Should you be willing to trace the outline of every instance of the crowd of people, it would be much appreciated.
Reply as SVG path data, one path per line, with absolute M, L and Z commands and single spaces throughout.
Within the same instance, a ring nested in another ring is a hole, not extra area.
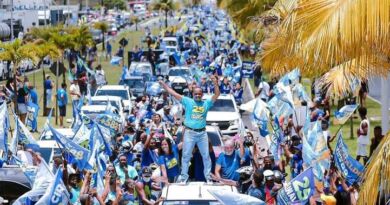
M 240 54 L 240 45 L 235 39 L 235 29 L 230 27 L 230 20 L 220 11 L 207 11 L 194 9 L 192 17 L 188 18 L 182 32 L 185 51 L 179 59 L 172 59 L 172 66 L 181 65 L 190 67 L 194 74 L 188 81 L 188 91 L 180 94 L 171 87 L 170 83 L 161 78 L 157 80 L 161 90 L 157 95 L 148 93 L 136 99 L 126 121 L 126 126 L 120 131 L 109 137 L 107 141 L 92 134 L 95 141 L 104 144 L 104 150 L 98 148 L 94 156 L 93 144 L 89 143 L 88 165 L 94 165 L 88 168 L 81 167 L 74 154 L 64 147 L 61 154 L 56 154 L 49 172 L 56 174 L 61 169 L 63 185 L 68 193 L 69 204 L 158 204 L 165 199 L 160 196 L 162 188 L 172 183 L 186 183 L 190 181 L 203 181 L 209 184 L 217 183 L 234 186 L 242 193 L 259 199 L 266 204 L 284 204 L 278 195 L 294 179 L 298 177 L 312 165 L 307 163 L 305 156 L 307 149 L 305 142 L 309 128 L 295 119 L 297 114 L 292 106 L 278 114 L 271 108 L 271 115 L 277 118 L 267 117 L 275 134 L 270 133 L 269 124 L 264 129 L 258 119 L 252 120 L 260 129 L 260 133 L 244 130 L 233 137 L 224 136 L 223 152 L 217 155 L 214 151 L 205 129 L 207 113 L 221 94 L 232 94 L 238 105 L 245 104 Z M 335 163 L 334 152 L 330 144 L 336 137 L 336 133 L 330 133 L 331 115 L 329 98 L 315 87 L 311 99 L 297 93 L 300 104 L 308 108 L 308 123 L 320 123 L 319 132 L 326 141 L 324 149 L 329 150 L 325 158 L 329 163 L 321 174 L 315 174 L 317 182 L 306 194 L 307 198 L 299 203 L 312 205 L 325 204 L 357 204 L 359 185 L 357 179 L 353 184 Z M 95 91 L 97 86 L 106 84 L 104 68 L 97 64 L 92 76 L 88 71 L 78 72 L 78 66 L 94 67 L 96 59 L 90 58 L 87 63 L 69 64 L 72 70 L 78 77 L 71 77 L 69 92 L 66 83 L 62 83 L 60 88 L 56 93 L 50 75 L 45 76 L 46 107 L 52 107 L 51 100 L 54 94 L 59 107 L 60 126 L 64 127 L 64 118 L 66 114 L 66 105 L 72 102 L 74 122 L 78 118 L 85 120 L 85 116 L 80 116 L 80 107 L 87 99 L 83 97 Z M 12 80 L 0 88 L 0 105 L 16 96 L 18 113 L 21 122 L 26 122 L 27 102 L 38 104 L 38 94 L 27 78 L 17 77 L 16 93 Z M 363 160 L 365 165 L 383 137 L 381 127 L 374 127 L 374 136 L 370 142 L 370 123 L 367 117 L 367 109 L 362 106 L 357 110 L 362 121 L 357 131 L 357 161 Z M 281 97 L 281 83 L 285 82 L 284 77 L 272 78 L 268 83 L 262 76 L 261 67 L 257 66 L 254 71 L 256 87 L 255 99 L 270 105 Z M 40 170 L 44 161 L 39 151 L 25 143 L 19 143 L 15 154 L 10 148 L 10 154 L 4 164 L 14 164 L 16 159 L 24 166 L 38 166 Z M 301 83 L 292 77 L 286 82 L 295 97 L 295 87 Z M 263 131 L 267 131 L 268 135 L 278 135 L 276 142 L 272 136 L 270 144 L 261 143 L 266 136 Z M 214 30 L 216 20 L 226 22 L 223 32 Z M 188 25 L 199 25 L 202 36 L 194 33 Z M 17 204 L 25 204 L 25 198 L 21 197 L 17 200 Z M 74 124 L 74 132 L 79 132 L 81 125 Z M 37 132 L 37 124 L 31 126 L 31 132 Z M 111 58 L 111 44 L 108 44 L 109 52 L 106 57 Z M 211 94 L 211 99 L 203 99 L 203 94 Z M 123 56 L 123 48 L 115 54 Z M 244 126 L 251 127 L 250 122 L 244 122 Z M 250 171 L 238 172 L 242 167 Z M 253 113 L 257 115 L 255 106 Z

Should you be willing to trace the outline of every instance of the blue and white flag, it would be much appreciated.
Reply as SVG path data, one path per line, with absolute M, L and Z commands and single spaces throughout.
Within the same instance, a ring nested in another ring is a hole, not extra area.
M 2 129 L 0 129 L 0 150 L 3 150 L 4 152 L 3 156 L 4 157 L 0 156 L 0 160 L 3 159 L 7 159 L 8 148 L 7 143 L 8 138 L 9 120 L 7 107 L 7 103 L 4 102 L 1 106 L 0 104 L 0 127 L 1 125 Z
M 315 183 L 313 169 L 309 168 L 284 185 L 282 189 L 278 191 L 277 198 L 278 205 L 304 204 L 308 202 L 310 198 L 313 194 L 315 189 Z
M 342 173 L 349 185 L 351 185 L 358 180 L 363 173 L 365 167 L 361 164 L 351 156 L 349 154 L 348 149 L 344 142 L 343 141 L 341 132 L 339 132 L 337 141 L 336 146 L 334 152 L 334 161 L 336 166 L 341 173 Z
M 159 83 L 157 82 L 148 82 L 146 83 L 147 89 L 146 87 L 146 92 L 148 95 L 155 96 L 159 95 L 162 91 L 162 89 Z
M 83 59 L 78 56 L 77 57 L 77 64 L 81 67 L 82 67 L 86 70 L 88 74 L 93 75 L 95 75 L 95 71 L 91 70 L 88 66 Z
M 16 131 L 18 143 L 21 144 L 23 144 L 25 148 L 30 148 L 34 150 L 35 151 L 39 151 L 40 148 L 37 142 L 34 138 L 30 132 L 27 128 L 16 115 L 14 116 L 17 122 L 16 123 L 17 131 Z
M 70 163 L 76 163 L 78 168 L 82 170 L 87 162 L 89 153 L 89 151 L 78 144 L 74 143 L 73 141 L 62 135 L 56 130 L 53 127 L 49 126 L 50 129 L 54 138 L 72 157 L 72 162 Z
M 335 124 L 339 124 L 341 125 L 345 123 L 352 115 L 357 108 L 359 106 L 356 104 L 354 105 L 347 105 L 343 106 L 340 110 L 335 112 L 334 114 L 335 118 Z
M 92 130 L 89 141 L 89 148 L 90 150 L 94 150 L 98 141 L 102 145 L 104 145 L 104 152 L 109 156 L 111 156 L 112 155 L 111 144 L 110 142 L 111 136 L 108 135 L 110 134 L 103 131 L 105 128 L 100 125 L 96 123 L 95 123 L 92 129 Z
M 70 197 L 70 196 L 62 180 L 62 169 L 58 169 L 53 181 L 48 189 L 49 191 L 45 193 L 35 205 L 55 205 L 68 204 Z
M 250 205 L 264 205 L 267 204 L 263 201 L 257 198 L 250 196 L 251 195 L 241 194 L 236 192 L 221 190 L 215 190 L 209 189 L 210 194 L 222 204 L 227 205 L 243 205 L 241 204 Z
M 280 82 L 281 82 L 286 86 L 292 84 L 300 83 L 299 82 L 300 72 L 301 71 L 297 68 L 292 71 L 284 75 L 279 81 Z
M 86 125 L 83 122 L 72 138 L 72 141 L 77 144 L 78 144 L 83 147 L 87 149 L 88 149 L 89 142 L 89 138 L 91 130 L 92 129 L 88 129 Z
M 253 111 L 252 116 L 253 120 L 251 121 L 258 126 L 260 131 L 260 135 L 263 137 L 266 137 L 269 133 L 268 128 L 269 116 L 269 112 L 266 107 L 267 105 L 266 103 L 259 98 L 257 98 L 256 101 Z
M 30 127 L 34 130 L 38 129 L 37 128 L 37 119 L 39 110 L 39 106 L 31 101 L 27 103 L 27 113 L 26 122 L 26 126 Z

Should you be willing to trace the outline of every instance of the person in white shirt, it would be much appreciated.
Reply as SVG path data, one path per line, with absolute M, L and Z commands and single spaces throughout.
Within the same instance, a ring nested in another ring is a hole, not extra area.
M 363 158 L 364 164 L 366 164 L 368 160 L 368 153 L 367 149 L 370 143 L 370 138 L 369 133 L 370 127 L 369 122 L 367 116 L 367 109 L 364 107 L 360 107 L 358 110 L 360 116 L 362 120 L 359 127 L 357 131 L 358 138 L 357 139 L 358 144 L 357 151 L 357 155 L 356 160 L 360 162 L 360 158 Z
M 33 160 L 33 154 L 32 156 L 33 151 L 31 149 L 23 150 L 22 146 L 20 145 L 18 145 L 17 157 L 21 160 L 22 164 L 23 164 L 27 166 L 32 166 L 34 165 Z
M 260 100 L 261 99 L 265 102 L 267 102 L 269 97 L 270 87 L 268 83 L 263 80 L 262 83 L 261 81 L 258 87 L 258 91 L 256 95 L 256 96 L 260 96 Z
M 80 89 L 78 83 L 78 81 L 76 80 L 74 80 L 71 85 L 70 88 L 70 95 L 72 99 L 72 104 L 73 118 L 75 118 L 77 113 L 75 111 L 74 106 L 78 106 L 81 95 Z
M 96 71 L 95 76 L 97 86 L 105 85 L 106 83 L 106 79 L 104 69 L 103 71 L 100 64 L 96 67 Z

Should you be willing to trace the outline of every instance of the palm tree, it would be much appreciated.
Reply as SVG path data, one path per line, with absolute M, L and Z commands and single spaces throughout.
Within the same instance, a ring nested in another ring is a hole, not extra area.
M 134 15 L 130 17 L 131 19 L 130 18 L 131 23 L 135 24 L 136 28 L 136 31 L 138 31 L 138 24 L 140 21 L 139 17 L 135 15 Z
M 93 28 L 100 30 L 102 33 L 102 50 L 105 51 L 105 33 L 108 32 L 109 26 L 106 22 L 96 22 L 93 26 L 95 27 Z
M 35 65 L 39 60 L 39 59 L 36 54 L 38 50 L 37 46 L 36 45 L 32 43 L 22 44 L 22 42 L 18 39 L 14 40 L 16 41 L 4 43 L 0 42 L 0 60 L 2 60 L 9 61 L 13 63 L 13 76 L 14 90 L 15 96 L 17 91 L 16 78 L 16 72 L 19 67 L 22 60 L 31 60 Z M 17 113 L 17 106 L 16 97 L 14 97 L 14 103 L 15 113 Z
M 151 8 L 154 10 L 158 10 L 166 12 L 165 13 L 165 28 L 168 28 L 168 12 L 177 9 L 177 6 L 173 0 L 159 0 L 151 4 Z

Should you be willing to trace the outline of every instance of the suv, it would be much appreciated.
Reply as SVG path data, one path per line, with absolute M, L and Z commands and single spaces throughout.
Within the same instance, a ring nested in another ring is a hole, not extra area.
M 119 117 L 120 115 L 121 120 L 123 123 L 125 125 L 127 114 L 124 109 L 123 104 L 123 103 L 120 97 L 110 96 L 92 96 L 91 99 L 90 105 L 102 105 L 107 106 L 108 101 L 110 101 L 111 106 L 112 106 L 117 109 L 118 113 Z
M 145 85 L 145 81 L 143 77 L 141 76 L 131 76 L 119 82 L 120 85 L 126 85 L 129 89 L 131 93 L 134 97 L 139 97 L 144 95 Z
M 187 67 L 173 67 L 169 70 L 168 74 L 172 89 L 173 89 L 180 94 L 183 94 L 184 90 L 184 89 L 188 89 L 188 86 L 186 77 L 192 77 L 191 70 Z
M 146 81 L 149 81 L 150 79 L 153 75 L 153 70 L 151 63 L 147 62 L 131 62 L 129 69 L 129 70 L 130 75 L 139 75 L 143 76 Z
M 221 94 L 210 110 L 208 111 L 206 121 L 208 125 L 216 125 L 220 128 L 223 135 L 227 135 L 232 136 L 236 135 L 239 131 L 239 126 L 242 120 L 240 116 L 238 107 L 232 94 L 226 94 L 228 95 Z M 210 95 L 204 95 L 203 99 L 207 99 L 213 97 Z
M 229 193 L 238 193 L 237 188 L 233 186 L 225 185 L 218 185 L 212 184 L 212 185 L 201 182 L 190 182 L 184 185 L 172 183 L 166 186 L 162 189 L 162 197 L 164 197 L 164 201 L 161 202 L 160 205 L 186 204 L 202 204 L 213 205 L 220 204 L 216 198 L 209 192 L 210 190 L 221 191 Z
M 113 96 L 120 97 L 122 100 L 124 108 L 124 111 L 129 111 L 132 107 L 132 99 L 133 99 L 128 87 L 125 85 L 103 85 L 105 86 L 100 86 L 97 90 L 95 94 L 95 96 Z

